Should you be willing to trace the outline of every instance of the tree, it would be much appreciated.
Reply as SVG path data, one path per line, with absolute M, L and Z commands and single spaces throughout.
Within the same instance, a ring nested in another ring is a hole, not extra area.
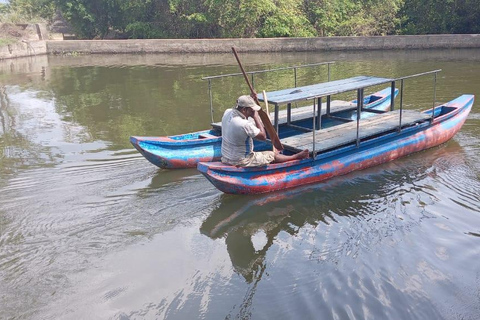
M 480 33 L 480 0 L 11 0 L 9 5 L 3 7 L 15 21 L 23 20 L 29 22 L 40 17 L 51 19 L 55 10 L 60 9 L 79 37 L 88 39 L 105 38 L 112 33 L 131 38 L 214 38 L 237 37 L 301 37 L 324 36 L 360 36 L 398 34 L 459 33 Z
M 401 12 L 402 22 L 401 32 L 405 34 L 424 34 L 431 33 L 435 34 L 444 33 L 476 33 L 480 32 L 480 0 L 405 0 L 405 4 Z
M 11 21 L 14 22 L 38 22 L 42 20 L 46 20 L 49 21 L 53 17 L 55 10 L 55 5 L 52 0 L 10 0 L 8 5 L 4 7 L 9 9 L 10 17 L 18 21 Z
M 347 0 L 305 0 L 305 12 L 306 16 L 321 36 L 351 36 L 360 35 L 364 36 L 373 35 L 383 35 L 395 33 L 395 30 L 400 20 L 397 18 L 397 14 L 403 4 L 403 0 L 365 0 L 361 1 Z
M 302 2 L 297 0 L 284 0 L 282 1 L 277 1 L 277 4 L 273 7 L 271 11 L 267 13 L 264 21 L 259 30 L 258 35 L 262 37 L 312 37 L 317 35 L 316 31 L 310 23 L 303 11 Z

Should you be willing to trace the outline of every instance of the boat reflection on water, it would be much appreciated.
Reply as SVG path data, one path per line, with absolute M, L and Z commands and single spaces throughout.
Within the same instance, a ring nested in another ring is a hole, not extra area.
M 382 214 L 383 224 L 390 228 L 395 225 L 399 218 L 386 199 L 402 202 L 402 195 L 408 195 L 405 185 L 412 185 L 416 188 L 426 188 L 422 192 L 435 198 L 436 188 L 430 185 L 431 179 L 444 183 L 450 183 L 437 176 L 442 173 L 465 162 L 463 148 L 453 140 L 446 144 L 387 164 L 332 179 L 326 182 L 264 195 L 242 197 L 222 194 L 218 205 L 204 221 L 200 229 L 201 233 L 213 239 L 224 238 L 234 270 L 245 278 L 248 283 L 254 282 L 254 287 L 260 281 L 266 267 L 266 255 L 279 233 L 285 232 L 292 236 L 297 235 L 302 227 L 309 226 L 315 229 L 322 224 L 326 226 L 336 222 L 342 217 L 355 217 L 357 227 L 362 228 L 362 219 L 367 224 L 374 224 L 370 218 L 380 212 L 387 212 L 386 218 Z M 342 248 L 322 248 L 327 251 L 344 252 L 351 250 L 352 246 L 348 239 L 343 239 Z M 368 226 L 368 230 L 356 230 L 362 234 L 384 226 Z M 416 217 L 408 223 L 420 223 L 421 219 Z M 374 232 L 370 237 L 377 237 L 380 232 Z
M 248 198 L 228 195 L 222 195 L 218 206 L 202 224 L 200 231 L 211 238 L 215 239 L 224 237 L 228 253 L 235 271 L 242 275 L 248 283 L 259 281 L 265 268 L 265 255 L 274 242 L 279 233 L 285 232 L 294 237 L 304 225 L 309 225 L 315 227 L 319 224 L 328 224 L 336 221 L 334 216 L 356 214 L 351 209 L 355 202 L 366 194 L 373 194 L 376 190 L 367 190 L 368 186 L 375 188 L 376 184 L 372 183 L 356 181 L 352 182 L 352 176 L 342 177 L 326 183 L 312 185 L 266 195 L 253 196 Z M 330 208 L 335 208 L 335 214 Z M 349 188 L 344 188 L 347 184 Z
M 155 169 L 155 173 L 150 182 L 149 187 L 152 191 L 158 191 L 158 189 L 164 189 L 169 187 L 174 184 L 178 184 L 190 179 L 195 178 L 195 176 L 199 177 L 198 173 L 195 169 L 187 168 L 189 169 L 178 170 Z
M 245 199 L 241 199 L 226 195 L 221 195 L 220 204 L 204 222 L 201 227 L 201 232 L 213 239 L 224 237 L 227 249 L 233 266 L 237 272 L 243 276 L 248 283 L 252 282 L 255 279 L 260 279 L 265 267 L 265 256 L 268 250 L 274 242 L 275 237 L 280 231 L 284 230 L 294 233 L 294 229 L 289 229 L 289 222 L 294 209 L 292 205 L 284 206 L 282 200 L 272 201 L 271 198 L 263 197 L 252 199 L 245 205 Z M 263 235 L 264 237 L 262 244 L 254 243 L 254 238 L 259 235 Z

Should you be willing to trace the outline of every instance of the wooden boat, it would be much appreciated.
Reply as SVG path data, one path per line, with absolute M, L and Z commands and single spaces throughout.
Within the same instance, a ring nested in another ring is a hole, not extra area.
M 396 79 L 365 77 L 356 83 L 347 78 L 342 85 L 335 89 L 320 85 L 310 91 L 306 89 L 301 92 L 290 94 L 279 92 L 268 93 L 269 102 L 278 105 L 304 99 L 318 100 L 343 91 L 356 90 L 359 97 L 358 110 L 361 110 L 363 90 L 368 86 L 391 82 L 393 91 L 397 80 L 402 82 L 400 94 L 400 110 L 395 110 L 365 119 L 358 117 L 356 122 L 347 123 L 325 129 L 315 130 L 311 133 L 303 133 L 280 139 L 286 151 L 292 153 L 306 149 L 310 149 L 310 158 L 263 166 L 246 168 L 226 165 L 219 162 L 199 163 L 197 169 L 216 187 L 223 192 L 233 194 L 253 194 L 269 192 L 319 182 L 333 177 L 384 163 L 406 155 L 439 145 L 449 140 L 460 130 L 472 107 L 474 99 L 474 95 L 463 95 L 443 105 L 435 106 L 431 109 L 421 112 L 402 109 L 403 81 L 408 78 L 434 73 L 436 82 L 436 75 L 439 70 L 429 72 Z
M 148 161 L 161 168 L 174 169 L 196 167 L 198 162 L 218 161 L 221 156 L 221 122 L 212 123 L 212 129 L 179 135 L 159 137 L 144 137 L 134 136 L 130 137 L 130 142 Z M 298 133 L 298 130 L 289 130 L 287 124 L 311 130 L 312 126 L 312 117 L 311 106 L 294 108 L 289 115 L 286 110 L 277 112 L 275 127 L 281 127 L 280 138 L 286 138 Z M 356 100 L 348 102 L 337 100 L 330 102 L 330 113 L 323 111 L 320 124 L 324 127 L 330 127 L 346 121 L 353 121 L 356 117 Z M 386 89 L 376 92 L 364 98 L 364 108 L 362 117 L 368 117 L 390 109 L 390 102 L 391 92 L 390 87 Z M 271 149 L 271 143 L 262 141 L 255 141 L 255 150 L 258 151 Z M 275 112 L 271 112 L 271 118 L 275 120 Z M 395 95 L 399 94 L 397 89 Z

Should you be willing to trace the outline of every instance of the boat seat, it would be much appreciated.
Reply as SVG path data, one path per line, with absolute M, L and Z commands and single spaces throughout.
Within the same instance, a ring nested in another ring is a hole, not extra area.
M 352 143 L 355 143 L 357 136 L 357 122 L 351 122 L 316 131 L 315 140 L 315 148 L 316 152 L 322 152 Z M 386 113 L 360 120 L 360 127 L 359 131 L 360 139 L 363 140 L 397 129 L 399 125 L 399 110 L 394 110 Z M 282 139 L 281 142 L 285 149 L 296 152 L 306 149 L 313 150 L 313 134 L 311 133 L 305 133 Z M 411 110 L 404 110 L 402 113 L 402 128 L 412 126 L 422 122 L 431 121 L 431 116 L 425 113 Z

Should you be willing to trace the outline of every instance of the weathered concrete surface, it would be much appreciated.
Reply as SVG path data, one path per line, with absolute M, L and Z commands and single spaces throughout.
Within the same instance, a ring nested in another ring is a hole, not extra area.
M 15 58 L 38 55 L 42 55 L 46 54 L 46 42 L 42 40 L 48 39 L 48 33 L 45 24 L 18 24 L 2 23 L 0 26 L 0 37 L 10 39 L 13 43 L 6 45 L 0 46 L 0 60 L 4 59 Z
M 480 48 L 480 33 L 471 35 L 430 35 L 408 36 L 348 37 L 293 38 L 217 39 L 162 39 L 140 40 L 65 40 L 61 41 L 49 40 L 44 41 L 27 39 L 13 44 L 0 47 L 0 60 L 4 59 L 46 54 L 66 54 L 70 53 L 93 54 L 140 53 L 230 53 L 232 45 L 244 52 L 308 52 L 344 50 L 375 50 L 432 49 Z M 45 31 L 38 31 L 38 38 L 44 38 Z
M 30 56 L 41 55 L 45 55 L 47 52 L 47 46 L 45 41 L 36 40 L 36 41 L 23 40 L 18 42 L 0 47 L 0 60 L 4 59 L 25 57 Z
M 290 38 L 207 39 L 161 39 L 139 40 L 81 40 L 47 41 L 47 54 L 80 53 L 215 53 L 223 53 L 230 52 L 232 45 L 244 52 L 270 52 L 313 51 L 354 50 L 380 50 L 403 49 L 466 48 L 480 48 L 480 34 L 466 35 L 436 35 L 402 36 L 352 37 Z

